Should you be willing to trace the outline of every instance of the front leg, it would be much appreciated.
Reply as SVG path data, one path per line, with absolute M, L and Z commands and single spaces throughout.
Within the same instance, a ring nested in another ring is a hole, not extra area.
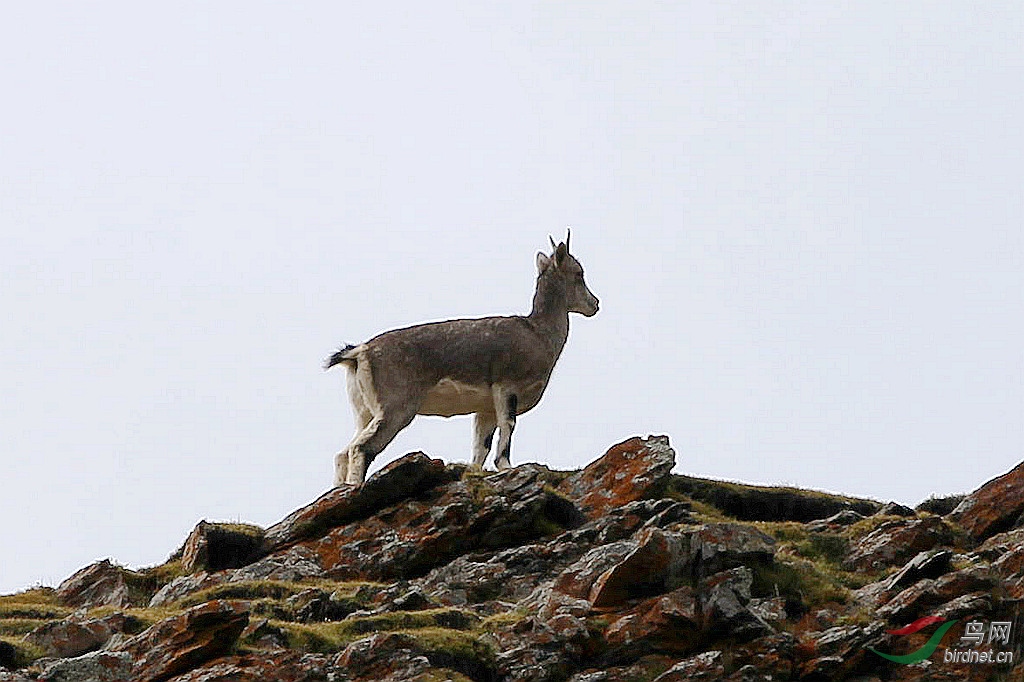
M 499 434 L 498 449 L 496 457 L 496 466 L 498 470 L 511 468 L 510 457 L 511 437 L 515 427 L 518 402 L 518 396 L 510 390 L 495 387 L 494 400 Z
M 494 412 L 479 412 L 475 414 L 474 423 L 473 466 L 482 468 L 491 449 L 493 437 L 497 422 L 497 418 Z

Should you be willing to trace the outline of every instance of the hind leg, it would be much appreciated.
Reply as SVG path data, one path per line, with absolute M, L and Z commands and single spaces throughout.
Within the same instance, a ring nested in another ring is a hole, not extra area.
M 336 454 L 335 459 L 335 472 L 334 483 L 335 487 L 346 484 L 349 465 L 351 448 L 356 442 L 372 420 L 372 415 L 368 412 L 363 412 L 356 415 L 357 422 L 355 434 L 351 442 L 343 449 Z
M 394 411 L 386 411 L 381 415 L 373 417 L 369 423 L 350 445 L 348 451 L 349 456 L 346 483 L 359 485 L 364 482 L 367 469 L 374 459 L 416 415 L 416 407 Z
M 334 483 L 335 487 L 346 484 L 347 481 L 351 449 L 372 420 L 373 416 L 364 399 L 353 371 L 349 373 L 347 380 L 348 395 L 356 424 L 355 433 L 349 444 L 335 456 L 335 472 Z

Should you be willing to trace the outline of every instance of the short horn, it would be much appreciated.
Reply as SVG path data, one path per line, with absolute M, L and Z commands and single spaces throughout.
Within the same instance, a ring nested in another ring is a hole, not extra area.
M 551 244 L 553 251 L 557 249 L 557 246 L 552 237 L 549 234 L 549 240 Z

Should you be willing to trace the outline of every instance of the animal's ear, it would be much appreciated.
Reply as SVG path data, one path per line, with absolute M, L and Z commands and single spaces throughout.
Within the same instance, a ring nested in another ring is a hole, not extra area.
M 542 252 L 538 252 L 536 256 L 536 262 L 538 273 L 543 273 L 550 263 L 550 258 Z
M 568 256 L 568 249 L 567 244 L 563 242 L 557 245 L 553 256 L 556 266 L 561 266 L 566 260 Z

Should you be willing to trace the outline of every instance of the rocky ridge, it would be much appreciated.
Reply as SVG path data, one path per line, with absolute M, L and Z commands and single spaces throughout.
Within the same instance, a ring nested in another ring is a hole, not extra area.
M 231 680 L 478 682 L 520 681 L 623 682 L 694 680 L 1023 680 L 1021 601 L 1024 589 L 1024 463 L 953 504 L 938 499 L 914 508 L 800 490 L 746 486 L 672 475 L 676 457 L 665 436 L 627 439 L 578 472 L 558 472 L 533 463 L 493 474 L 411 453 L 389 464 L 360 487 L 337 487 L 271 527 L 201 522 L 167 563 L 137 572 L 105 560 L 83 568 L 59 585 L 0 597 L 0 682 L 55 681 L 225 682 Z M 946 662 L 971 622 L 1011 624 L 1008 641 L 987 644 L 1013 662 L 967 664 Z M 924 646 L 940 621 L 957 620 L 934 654 L 914 663 L 893 662 L 874 651 L 906 656 Z M 934 618 L 915 631 L 900 630 L 926 616 Z

